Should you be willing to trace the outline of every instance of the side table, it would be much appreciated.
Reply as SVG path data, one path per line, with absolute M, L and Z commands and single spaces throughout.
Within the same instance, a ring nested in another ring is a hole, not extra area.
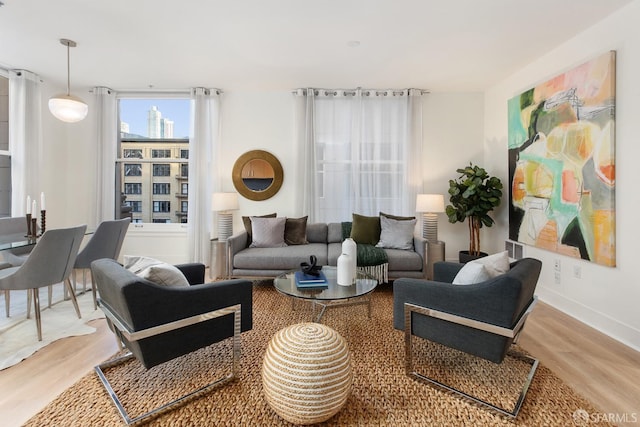
M 210 278 L 213 280 L 221 278 L 222 279 L 226 279 L 230 277 L 230 268 L 229 264 L 230 260 L 228 255 L 229 251 L 228 240 L 221 241 L 217 238 L 211 239 Z
M 440 261 L 445 261 L 445 241 L 427 241 L 427 279 L 432 281 L 434 274 L 433 270 L 434 268 L 434 263 Z

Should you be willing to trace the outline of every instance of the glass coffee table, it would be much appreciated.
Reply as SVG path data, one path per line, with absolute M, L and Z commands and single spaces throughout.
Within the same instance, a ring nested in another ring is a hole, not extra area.
M 319 323 L 327 308 L 340 307 L 356 305 L 368 305 L 368 316 L 371 317 L 371 303 L 370 294 L 376 288 L 378 281 L 369 275 L 357 270 L 355 282 L 349 286 L 337 285 L 337 267 L 323 266 L 322 270 L 326 277 L 328 282 L 326 288 L 298 288 L 295 283 L 294 270 L 277 276 L 274 280 L 274 286 L 281 293 L 293 298 L 292 304 L 298 299 L 307 300 L 312 302 L 313 312 L 313 321 Z M 316 316 L 316 306 L 322 307 L 320 311 Z

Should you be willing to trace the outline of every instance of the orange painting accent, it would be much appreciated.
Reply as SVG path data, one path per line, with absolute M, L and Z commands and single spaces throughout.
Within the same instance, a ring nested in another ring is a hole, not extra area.
M 523 200 L 526 194 L 524 186 L 524 172 L 522 167 L 520 165 L 516 167 L 512 184 L 512 196 L 513 200 L 519 202 Z
M 603 165 L 599 166 L 599 168 L 603 176 L 605 176 L 609 182 L 614 182 L 615 178 L 615 165 L 613 164 L 609 164 L 607 165 Z
M 535 246 L 541 248 L 553 251 L 557 250 L 558 235 L 557 232 L 557 223 L 553 220 L 549 220 L 545 225 L 540 231 L 536 239 Z
M 569 169 L 565 169 L 562 173 L 562 201 L 569 203 L 578 203 L 580 199 L 579 198 L 579 190 L 577 185 L 577 181 L 573 170 Z
M 594 210 L 593 214 L 594 246 L 594 253 L 593 257 L 595 262 L 608 266 L 615 266 L 615 247 L 614 243 L 615 239 L 615 231 L 614 214 L 612 210 Z

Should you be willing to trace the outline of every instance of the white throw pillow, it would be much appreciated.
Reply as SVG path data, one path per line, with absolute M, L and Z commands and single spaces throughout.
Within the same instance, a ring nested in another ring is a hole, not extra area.
M 286 217 L 268 218 L 252 217 L 251 216 L 252 234 L 252 242 L 250 247 L 261 248 L 270 248 L 287 246 L 284 240 L 284 234 L 286 221 Z
M 124 255 L 124 268 L 138 276 L 161 286 L 165 286 L 186 287 L 190 286 L 189 282 L 181 271 L 173 265 L 148 257 L 138 256 L 128 256 Z
M 413 237 L 416 221 L 416 219 L 406 220 L 397 220 L 384 216 L 380 216 L 381 232 L 379 241 L 376 245 L 377 247 L 395 249 L 401 249 L 406 250 L 413 249 Z
M 465 285 L 474 284 L 482 282 L 491 278 L 487 270 L 484 265 L 478 263 L 468 262 L 462 268 L 457 274 L 453 280 L 452 284 L 457 285 Z
M 505 273 L 510 270 L 510 261 L 508 255 L 508 251 L 505 251 L 498 253 L 476 259 L 470 262 L 484 265 L 491 278 L 492 278 Z

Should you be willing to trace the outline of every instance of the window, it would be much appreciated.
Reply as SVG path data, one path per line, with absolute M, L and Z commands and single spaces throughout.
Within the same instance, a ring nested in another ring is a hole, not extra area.
M 142 159 L 143 157 L 142 153 L 142 149 L 124 149 L 123 152 L 123 158 L 133 158 Z
M 170 164 L 154 164 L 153 167 L 153 176 L 170 176 Z
M 170 184 L 168 183 L 154 183 L 153 186 L 153 194 L 170 194 Z
M 124 172 L 125 176 L 141 176 L 142 174 L 142 164 L 124 164 Z
M 168 201 L 154 201 L 153 204 L 153 212 L 170 212 L 170 202 Z
M 121 92 L 118 101 L 120 121 L 119 125 L 120 133 L 118 152 L 123 156 L 116 160 L 116 191 L 131 195 L 127 201 L 132 208 L 132 222 L 153 223 L 175 223 L 186 222 L 187 214 L 178 210 L 170 211 L 171 206 L 180 207 L 182 201 L 188 201 L 188 191 L 183 193 L 177 192 L 187 188 L 190 114 L 190 100 L 188 94 L 172 95 L 153 98 L 156 94 L 152 94 L 147 98 L 132 98 Z
M 184 195 L 188 195 L 188 183 L 182 183 L 181 186 L 181 194 Z
M 188 212 L 188 201 L 182 201 L 181 204 L 181 212 L 186 213 Z
M 152 149 L 152 158 L 171 158 L 171 150 L 169 149 Z
M 130 206 L 132 208 L 131 212 L 136 213 L 142 212 L 142 202 L 140 201 L 126 201 L 125 204 L 126 206 Z
M 142 184 L 140 183 L 125 183 L 124 189 L 124 193 L 127 194 L 142 194 Z

